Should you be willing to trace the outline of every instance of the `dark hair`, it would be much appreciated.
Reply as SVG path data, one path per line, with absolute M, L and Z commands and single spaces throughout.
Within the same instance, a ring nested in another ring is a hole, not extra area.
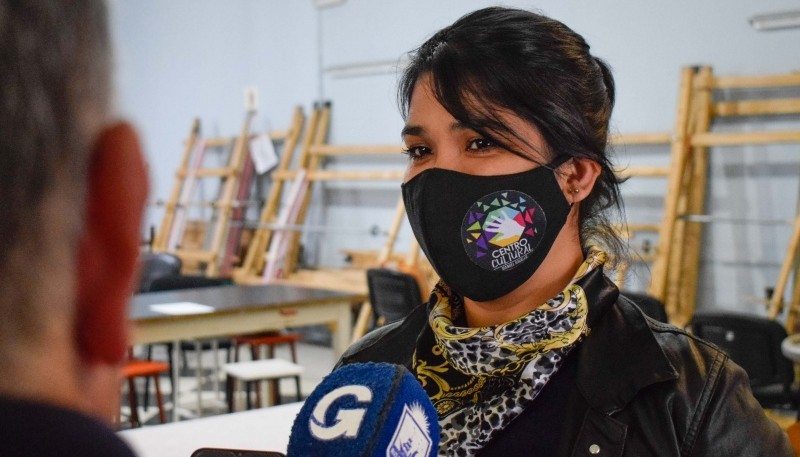
M 558 156 L 592 159 L 601 166 L 601 173 L 592 191 L 580 204 L 580 234 L 583 247 L 596 242 L 617 256 L 625 252 L 624 245 L 611 225 L 606 210 L 623 211 L 619 191 L 620 180 L 615 174 L 608 156 L 609 121 L 614 103 L 614 83 L 608 65 L 589 53 L 589 46 L 581 36 L 560 22 L 529 11 L 491 6 L 463 16 L 450 26 L 439 31 L 412 53 L 399 85 L 399 99 L 403 116 L 407 117 L 410 101 L 417 82 L 423 75 L 431 74 L 433 92 L 444 108 L 458 121 L 515 153 L 532 160 L 531 155 L 509 148 L 511 138 L 530 144 L 502 123 L 500 112 L 509 111 L 536 126 L 546 141 L 548 151 L 539 151 L 551 160 Z

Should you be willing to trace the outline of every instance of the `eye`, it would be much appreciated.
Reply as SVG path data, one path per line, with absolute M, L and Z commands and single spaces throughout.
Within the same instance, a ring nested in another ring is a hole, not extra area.
M 481 138 L 476 138 L 469 141 L 467 145 L 467 150 L 472 151 L 480 151 L 488 149 L 497 146 L 495 142 L 489 138 L 479 137 Z
M 427 147 L 421 146 L 410 146 L 402 151 L 402 153 L 408 156 L 410 161 L 414 161 L 419 160 L 430 154 L 431 154 L 431 149 Z

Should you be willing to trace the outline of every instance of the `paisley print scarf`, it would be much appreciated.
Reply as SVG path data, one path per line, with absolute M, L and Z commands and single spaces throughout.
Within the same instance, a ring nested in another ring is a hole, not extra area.
M 527 314 L 507 323 L 489 327 L 471 328 L 464 326 L 462 299 L 441 282 L 435 287 L 431 299 L 432 310 L 429 317 L 429 325 L 418 340 L 413 361 L 413 372 L 425 389 L 437 410 L 442 431 L 439 454 L 443 456 L 472 456 L 514 419 L 533 401 L 560 366 L 565 357 L 589 331 L 587 324 L 588 304 L 580 280 L 589 272 L 601 266 L 607 258 L 602 251 L 592 251 L 579 268 L 570 284 L 559 294 Z

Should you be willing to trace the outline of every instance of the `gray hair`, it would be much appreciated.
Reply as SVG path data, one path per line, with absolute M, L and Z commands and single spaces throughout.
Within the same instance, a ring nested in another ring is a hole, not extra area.
M 52 270 L 64 268 L 59 274 L 71 273 L 76 245 L 80 235 L 90 149 L 95 136 L 106 117 L 110 89 L 109 62 L 110 54 L 105 3 L 101 0 L 0 0 L 0 203 L 0 342 L 0 350 L 8 349 L 8 339 L 33 338 L 41 328 L 44 315 L 53 304 L 41 304 L 42 288 L 49 287 Z M 72 299 L 68 289 L 61 291 L 61 306 L 69 309 Z M 64 283 L 72 287 L 71 275 Z

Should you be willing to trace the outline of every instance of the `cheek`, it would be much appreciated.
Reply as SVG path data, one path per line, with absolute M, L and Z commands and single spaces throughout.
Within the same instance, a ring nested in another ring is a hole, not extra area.
M 413 167 L 409 164 L 406 168 L 403 180 L 403 184 L 404 184 L 411 180 L 418 173 L 414 171 Z
M 405 173 L 403 180 L 404 184 L 411 180 L 423 171 L 431 167 L 430 165 L 426 165 L 416 162 L 409 161 L 409 162 L 406 168 Z

